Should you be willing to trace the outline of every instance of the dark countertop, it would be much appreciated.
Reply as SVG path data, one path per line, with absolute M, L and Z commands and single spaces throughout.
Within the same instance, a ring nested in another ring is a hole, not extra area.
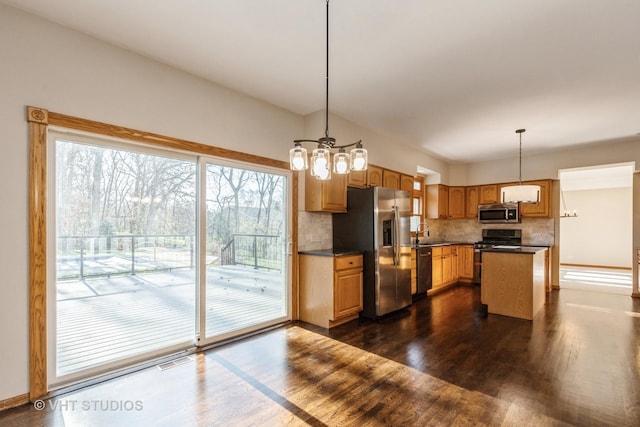
M 483 252 L 499 252 L 504 253 L 527 254 L 535 254 L 536 252 L 543 251 L 549 248 L 546 246 L 518 246 L 520 247 L 514 246 L 498 246 L 490 248 L 484 249 L 483 248 Z
M 412 243 L 412 248 L 429 247 L 445 246 L 458 245 L 472 245 L 475 243 L 471 242 L 472 243 L 466 242 L 425 242 L 418 245 L 414 243 Z
M 298 254 L 306 255 L 325 256 L 332 257 L 336 256 L 351 255 L 355 255 L 362 254 L 362 252 L 357 250 L 341 249 L 321 249 L 317 250 L 306 250 L 298 251 Z

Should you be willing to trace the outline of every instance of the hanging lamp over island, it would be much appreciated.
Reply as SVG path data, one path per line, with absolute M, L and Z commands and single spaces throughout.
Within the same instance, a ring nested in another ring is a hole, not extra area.
M 518 185 L 506 186 L 502 188 L 501 197 L 502 203 L 538 203 L 540 200 L 540 186 L 536 185 L 522 185 L 522 135 L 527 129 L 518 129 L 515 131 L 519 136 L 519 181 Z
M 331 173 L 340 174 L 346 174 L 350 171 L 365 171 L 368 166 L 368 152 L 363 147 L 361 140 L 347 145 L 336 145 L 336 139 L 329 136 L 329 128 L 328 124 L 329 114 L 329 0 L 326 0 L 326 92 L 325 115 L 325 132 L 324 136 L 316 140 L 302 139 L 293 141 L 294 147 L 289 151 L 290 169 L 296 171 L 309 169 L 308 152 L 301 144 L 306 142 L 318 144 L 312 152 L 311 161 L 311 175 L 320 180 L 327 180 L 331 178 Z M 332 156 L 331 151 L 334 147 L 338 152 Z M 348 154 L 344 149 L 349 147 L 353 147 Z M 333 167 L 331 166 L 333 156 Z

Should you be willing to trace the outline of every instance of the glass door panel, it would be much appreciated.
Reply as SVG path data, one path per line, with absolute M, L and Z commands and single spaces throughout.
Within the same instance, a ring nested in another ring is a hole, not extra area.
M 134 359 L 194 346 L 196 334 L 196 158 L 186 159 L 109 143 L 94 143 L 66 135 L 60 136 L 52 135 L 55 160 L 55 241 L 55 271 L 54 310 L 55 339 L 52 354 L 55 366 L 52 383 L 61 382 L 127 363 Z
M 286 176 L 268 171 L 208 163 L 205 169 L 205 251 L 206 267 L 205 272 L 206 286 L 201 306 L 204 316 L 202 327 L 205 332 L 204 341 L 214 341 L 245 331 L 288 320 L 288 259 L 286 254 L 288 229 Z

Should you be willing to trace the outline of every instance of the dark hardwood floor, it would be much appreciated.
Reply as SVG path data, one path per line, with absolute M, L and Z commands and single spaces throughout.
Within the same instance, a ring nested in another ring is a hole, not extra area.
M 553 291 L 545 306 L 532 322 L 490 314 L 485 318 L 480 307 L 478 287 L 460 286 L 441 294 L 415 302 L 411 308 L 379 321 L 357 320 L 328 331 L 303 323 L 296 323 L 192 356 L 193 360 L 166 370 L 148 369 L 46 400 L 41 411 L 30 404 L 0 413 L 0 425 L 32 426 L 203 425 L 311 425 L 316 426 L 359 425 L 483 425 L 530 426 L 553 425 L 600 426 L 640 426 L 640 301 L 627 296 L 569 290 Z

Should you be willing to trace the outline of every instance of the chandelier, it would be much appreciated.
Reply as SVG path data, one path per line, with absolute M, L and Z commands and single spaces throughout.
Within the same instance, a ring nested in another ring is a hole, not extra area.
M 331 178 L 331 173 L 340 174 L 346 174 L 352 171 L 365 171 L 368 165 L 367 150 L 363 148 L 361 140 L 347 145 L 336 145 L 336 139 L 329 136 L 328 124 L 329 114 L 328 104 L 329 100 L 329 0 L 326 0 L 326 92 L 325 115 L 325 135 L 316 140 L 305 139 L 293 140 L 294 146 L 289 153 L 290 169 L 296 171 L 309 169 L 307 150 L 301 144 L 306 142 L 318 144 L 312 152 L 311 161 L 311 175 L 320 180 L 327 180 Z M 331 149 L 338 149 L 337 153 L 332 156 Z M 348 153 L 344 150 L 349 147 L 355 147 Z M 330 165 L 333 157 L 333 167 Z
M 536 185 L 522 185 L 522 134 L 527 130 L 523 129 L 519 129 L 515 131 L 519 136 L 520 143 L 519 156 L 519 185 L 508 186 L 502 187 L 502 192 L 501 199 L 503 203 L 538 203 L 540 196 L 540 186 Z

